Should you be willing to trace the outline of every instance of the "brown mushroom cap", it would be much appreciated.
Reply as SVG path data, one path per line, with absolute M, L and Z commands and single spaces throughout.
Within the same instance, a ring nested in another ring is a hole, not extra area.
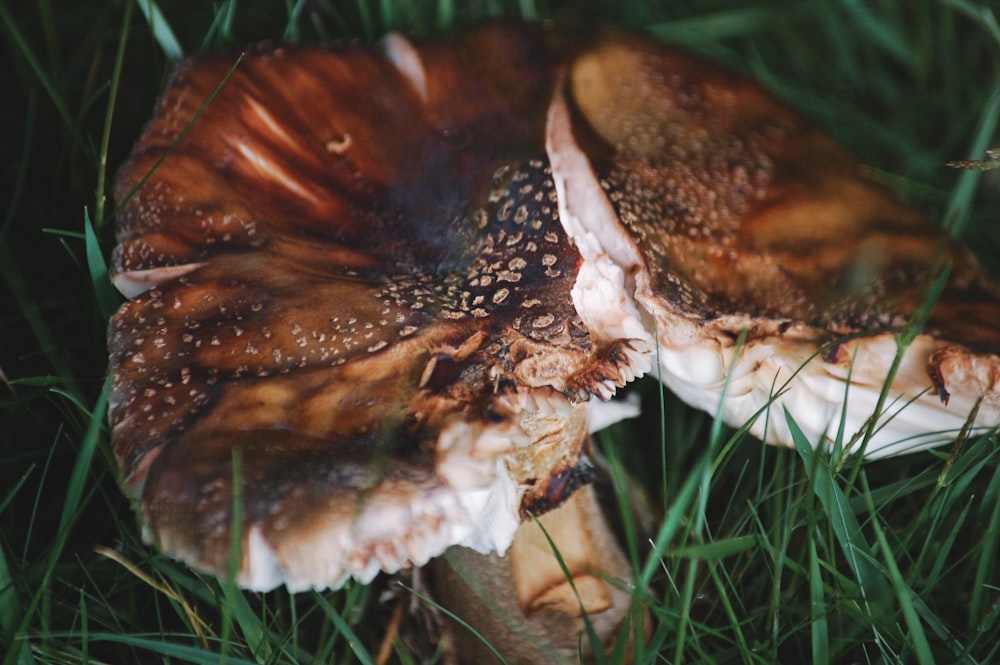
M 535 32 L 485 30 L 418 52 L 398 36 L 385 43 L 390 56 L 370 47 L 275 49 L 248 53 L 229 76 L 232 59 L 211 55 L 182 64 L 116 184 L 121 210 L 113 280 L 131 298 L 114 317 L 110 331 L 114 451 L 154 538 L 165 551 L 218 574 L 227 569 L 234 481 L 243 483 L 244 547 L 240 583 L 255 588 L 337 586 L 349 576 L 368 581 L 376 572 L 421 563 L 457 542 L 482 551 L 505 550 L 525 511 L 558 504 L 573 487 L 547 485 L 552 475 L 571 474 L 579 459 L 584 403 L 592 393 L 605 397 L 649 366 L 632 340 L 595 337 L 576 314 L 571 295 L 581 258 L 559 223 L 556 195 L 543 144 L 545 113 L 555 67 Z M 497 73 L 497 49 L 508 59 Z M 452 104 L 457 90 L 468 103 Z
M 661 379 L 685 401 L 713 413 L 720 409 L 727 422 L 739 427 L 755 418 L 751 432 L 771 443 L 792 444 L 782 409 L 786 406 L 812 442 L 834 441 L 843 415 L 844 441 L 855 445 L 873 428 L 864 455 L 876 457 L 922 449 L 952 440 L 975 411 L 974 422 L 984 430 L 1000 423 L 1000 287 L 986 277 L 967 250 L 947 241 L 930 221 L 869 178 L 858 161 L 751 82 L 663 46 L 611 31 L 573 61 L 550 112 L 547 139 L 558 190 L 566 190 L 561 219 L 575 240 L 575 227 L 600 239 L 594 254 L 607 253 L 633 280 L 636 306 L 653 318 Z M 945 265 L 951 273 L 920 335 L 906 348 L 881 418 L 869 424 L 898 349 L 897 341 L 926 306 L 926 293 Z
M 740 425 L 764 408 L 752 431 L 769 442 L 791 443 L 780 409 L 786 405 L 814 442 L 832 438 L 845 408 L 847 437 L 862 429 L 873 411 L 897 342 L 942 261 L 952 274 L 923 334 L 908 348 L 890 394 L 890 407 L 865 452 L 878 456 L 933 445 L 955 435 L 977 404 L 979 426 L 1000 423 L 1000 292 L 963 249 L 943 242 L 931 223 L 866 178 L 856 161 L 750 82 L 654 43 L 613 32 L 571 47 L 529 27 L 495 23 L 445 41 L 416 45 L 392 35 L 380 47 L 258 49 L 241 59 L 206 55 L 180 65 L 116 184 L 121 208 L 113 281 L 130 299 L 113 318 L 109 334 L 114 389 L 110 411 L 114 452 L 153 538 L 167 552 L 218 575 L 227 570 L 234 495 L 243 496 L 241 584 L 258 589 L 327 587 L 424 562 L 454 544 L 503 553 L 525 513 L 555 507 L 588 478 L 582 456 L 588 399 L 608 397 L 658 359 L 659 377 L 686 400 Z

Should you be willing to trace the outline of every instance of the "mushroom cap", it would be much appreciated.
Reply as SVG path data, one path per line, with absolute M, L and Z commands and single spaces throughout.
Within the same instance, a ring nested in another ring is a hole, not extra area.
M 751 422 L 750 432 L 771 443 L 793 445 L 784 407 L 814 444 L 841 442 L 850 450 L 872 458 L 918 450 L 953 440 L 967 423 L 980 432 L 1000 423 L 1000 287 L 986 276 L 968 250 L 946 239 L 938 227 L 873 179 L 856 159 L 752 82 L 662 45 L 608 30 L 594 44 L 573 60 L 548 115 L 547 145 L 558 189 L 566 193 L 561 219 L 573 238 L 586 233 L 598 239 L 591 254 L 606 254 L 632 278 L 634 305 L 652 318 L 661 380 L 690 405 L 721 415 L 735 427 Z M 899 369 L 889 386 L 883 414 L 871 420 L 898 352 Z M 942 289 L 934 301 L 928 297 L 938 281 Z
M 1000 423 L 1000 292 L 965 250 L 944 241 L 931 223 L 869 179 L 854 159 L 752 83 L 666 47 L 611 30 L 577 43 L 519 24 L 493 23 L 446 40 L 414 44 L 395 34 L 378 46 L 257 48 L 240 58 L 204 55 L 180 64 L 115 185 L 120 211 L 112 280 L 129 299 L 110 322 L 112 440 L 126 489 L 135 497 L 149 536 L 165 551 L 215 575 L 228 570 L 234 497 L 242 498 L 240 584 L 253 588 L 322 588 L 425 562 L 455 544 L 504 553 L 524 515 L 556 507 L 589 478 L 584 446 L 588 407 L 651 368 L 682 398 L 740 425 L 757 415 L 751 432 L 772 443 L 792 443 L 780 409 L 786 405 L 814 442 L 834 439 L 843 410 L 847 437 L 866 428 L 903 331 L 921 310 L 922 292 L 946 263 L 952 273 L 924 328 L 907 348 L 890 391 L 890 413 L 879 420 L 865 453 L 876 457 L 949 440 L 970 416 L 983 428 Z
M 235 67 L 230 56 L 203 56 L 180 65 L 116 184 L 121 207 L 113 281 L 129 297 L 110 325 L 113 445 L 127 489 L 136 497 L 150 536 L 164 551 L 219 575 L 227 569 L 235 483 L 242 485 L 243 545 L 239 583 L 257 589 L 327 587 L 424 562 L 453 544 L 504 552 L 526 511 L 540 512 L 564 499 L 588 474 L 577 472 L 588 397 L 607 396 L 650 366 L 637 341 L 595 336 L 575 312 L 571 294 L 581 257 L 559 223 L 555 189 L 544 148 L 545 114 L 555 75 L 555 63 L 537 32 L 496 26 L 423 48 L 394 35 L 377 48 L 358 46 L 262 49 L 249 52 Z

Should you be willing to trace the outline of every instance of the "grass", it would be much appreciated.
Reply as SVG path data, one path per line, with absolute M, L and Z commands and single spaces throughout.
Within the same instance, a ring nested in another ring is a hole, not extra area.
M 0 662 L 7 665 L 41 662 L 287 663 L 376 662 L 386 623 L 403 591 L 385 579 L 324 594 L 241 594 L 143 547 L 130 507 L 119 491 L 107 438 L 104 329 L 118 297 L 106 286 L 104 260 L 113 244 L 113 209 L 106 187 L 127 154 L 177 54 L 271 39 L 374 38 L 391 27 L 428 35 L 488 15 L 564 16 L 575 12 L 643 29 L 752 74 L 859 154 L 879 174 L 970 244 L 995 274 L 1000 273 L 1000 197 L 996 172 L 948 170 L 949 160 L 979 159 L 996 139 L 1000 105 L 1000 29 L 986 2 L 963 0 L 776 2 L 589 2 L 583 11 L 566 2 L 385 0 L 366 3 L 227 1 L 216 3 L 91 0 L 79 3 L 8 3 L 0 0 L 4 52 L 0 203 L 0 587 Z M 687 408 L 652 382 L 638 385 L 646 415 L 600 435 L 610 471 L 605 494 L 619 521 L 650 618 L 650 639 L 635 653 L 637 662 L 828 663 L 985 663 L 997 660 L 1000 645 L 1000 468 L 996 436 L 970 439 L 943 449 L 861 466 L 837 464 L 798 438 L 796 450 L 770 449 Z M 413 642 L 389 644 L 392 662 L 411 663 L 434 651 L 416 635 Z

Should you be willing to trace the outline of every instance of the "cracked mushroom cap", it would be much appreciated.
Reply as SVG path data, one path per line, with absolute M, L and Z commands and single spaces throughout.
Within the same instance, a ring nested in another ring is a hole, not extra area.
M 1000 423 L 1000 286 L 989 279 L 966 249 L 948 241 L 930 221 L 873 180 L 858 161 L 753 83 L 664 46 L 610 31 L 572 61 L 549 110 L 547 148 L 560 193 L 562 221 L 586 256 L 610 261 L 631 277 L 627 291 L 655 337 L 660 379 L 690 405 L 721 415 L 734 427 L 752 422 L 750 432 L 771 443 L 793 445 L 783 411 L 786 407 L 814 445 L 837 441 L 839 427 L 846 450 L 875 458 L 918 450 L 953 440 L 965 425 L 982 432 Z M 901 357 L 881 414 L 872 420 L 898 351 Z
M 660 378 L 686 400 L 741 425 L 762 408 L 752 431 L 769 442 L 791 443 L 779 409 L 786 405 L 815 442 L 834 435 L 843 408 L 848 436 L 865 426 L 896 350 L 895 335 L 906 328 L 940 262 L 951 265 L 951 275 L 925 329 L 907 350 L 867 454 L 882 455 L 934 444 L 953 436 L 977 405 L 982 427 L 1000 422 L 1000 295 L 964 250 L 943 243 L 931 224 L 867 179 L 857 162 L 751 83 L 652 42 L 610 31 L 578 44 L 517 24 L 492 24 L 447 40 L 418 45 L 392 35 L 378 46 L 261 48 L 242 57 L 202 56 L 181 64 L 115 185 L 120 211 L 113 281 L 129 299 L 110 322 L 112 438 L 124 485 L 135 497 L 150 536 L 165 552 L 218 575 L 227 570 L 234 494 L 243 498 L 239 584 L 253 588 L 322 588 L 425 562 L 453 544 L 504 553 L 524 515 L 556 506 L 588 479 L 585 446 L 589 407 L 657 364 Z
M 555 61 L 535 31 L 496 27 L 419 49 L 396 35 L 376 47 L 262 49 L 248 53 L 238 64 L 226 56 L 203 56 L 180 65 L 116 184 L 121 207 L 113 280 L 129 299 L 110 325 L 113 445 L 127 487 L 136 498 L 152 539 L 166 552 L 218 575 L 227 570 L 234 484 L 241 483 L 244 521 L 240 584 L 257 589 L 327 587 L 424 562 L 454 544 L 503 553 L 526 511 L 544 512 L 590 477 L 581 449 L 589 396 L 605 397 L 650 367 L 642 342 L 599 334 L 580 318 L 571 295 L 583 259 L 559 223 L 557 193 L 544 145 L 546 110 L 556 75 Z

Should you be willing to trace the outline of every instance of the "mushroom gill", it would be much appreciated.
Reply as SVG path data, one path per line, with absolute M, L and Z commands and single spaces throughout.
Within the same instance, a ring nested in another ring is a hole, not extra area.
M 556 508 L 587 483 L 587 403 L 604 399 L 655 365 L 659 378 L 693 406 L 716 411 L 771 443 L 792 444 L 780 408 L 786 406 L 815 443 L 833 440 L 843 410 L 848 438 L 871 429 L 865 453 L 874 457 L 935 445 L 955 435 L 972 413 L 978 428 L 1000 424 L 1000 288 L 985 277 L 967 251 L 944 240 L 931 223 L 868 178 L 856 160 L 749 81 L 654 42 L 610 30 L 578 41 L 519 24 L 493 23 L 442 41 L 415 43 L 393 34 L 379 46 L 261 47 L 242 56 L 203 55 L 180 64 L 116 183 L 119 243 L 113 258 L 113 281 L 129 299 L 112 319 L 109 335 L 113 392 L 110 409 L 114 453 L 152 539 L 168 554 L 220 576 L 229 565 L 234 495 L 244 498 L 239 583 L 250 588 L 327 588 L 424 563 L 455 545 L 503 556 L 526 516 Z M 560 536 L 587 581 L 630 573 L 585 493 L 566 512 L 596 526 L 581 550 Z M 514 587 L 521 618 L 553 607 L 580 624 L 567 590 L 550 580 L 537 587 L 520 557 L 499 578 Z M 611 584 L 585 581 L 584 606 L 607 617 L 602 639 L 615 632 L 624 603 Z M 913 332 L 890 391 L 891 410 L 875 423 L 870 418 L 902 337 Z M 938 301 L 918 332 L 924 298 L 945 265 L 951 269 Z

